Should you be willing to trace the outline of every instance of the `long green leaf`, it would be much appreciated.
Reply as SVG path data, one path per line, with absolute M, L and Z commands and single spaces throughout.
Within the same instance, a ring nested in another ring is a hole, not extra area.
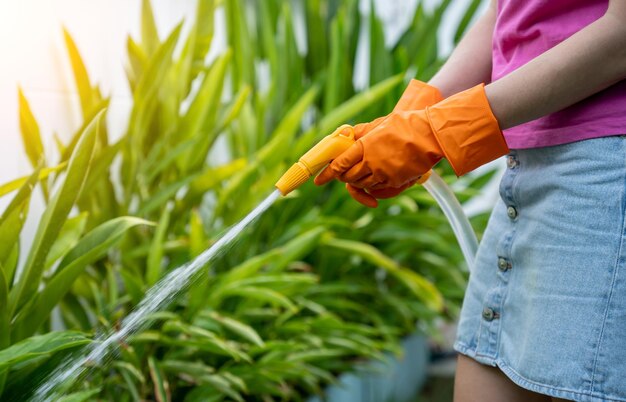
M 329 54 L 328 49 L 328 44 L 325 19 L 328 18 L 324 11 L 327 5 L 323 0 L 310 0 L 305 2 L 306 6 L 305 15 L 306 19 L 307 37 L 309 51 L 307 55 L 307 62 L 309 69 L 309 75 L 314 76 L 321 71 L 327 66 Z
M 200 384 L 207 384 L 214 388 L 214 394 L 216 391 L 219 393 L 227 396 L 238 402 L 243 402 L 245 401 L 239 393 L 235 390 L 233 386 L 224 376 L 217 374 L 213 375 L 208 375 L 202 376 L 198 378 Z
M 234 62 L 232 66 L 233 86 L 234 91 L 238 91 L 242 85 L 248 84 L 254 86 L 256 81 L 255 76 L 255 68 L 254 64 L 255 58 L 255 39 L 250 35 L 249 26 L 244 9 L 244 5 L 241 0 L 230 0 L 224 3 L 225 8 L 227 33 L 229 41 L 238 51 L 233 54 L 234 58 Z
M 206 236 L 204 227 L 202 217 L 198 210 L 194 208 L 191 212 L 189 227 L 189 251 L 192 258 L 194 258 L 202 253 L 206 249 L 209 244 L 209 241 Z
M 153 147 L 149 156 L 146 160 L 142 170 L 147 182 L 150 182 L 173 165 L 174 162 L 184 153 L 196 147 L 199 140 L 199 136 L 181 142 L 173 148 L 169 147 L 165 139 L 164 139 Z
M 114 362 L 113 365 L 116 369 L 120 369 L 125 371 L 132 375 L 136 380 L 142 384 L 146 383 L 146 379 L 145 377 L 139 369 L 130 363 L 122 361 L 117 361 L 119 362 Z
M 25 176 L 11 181 L 0 186 L 0 197 L 12 192 L 24 186 L 28 182 L 32 175 L 28 176 Z M 66 161 L 62 163 L 53 167 L 44 168 L 37 171 L 38 173 L 37 179 L 42 180 L 46 179 L 50 174 L 58 172 L 63 170 L 67 165 Z
M 0 220 L 0 265 L 4 265 L 17 243 L 29 209 L 30 196 L 26 196 L 16 208 L 7 209 Z M 29 193 L 33 187 L 27 187 Z
M 218 322 L 225 328 L 234 333 L 258 346 L 264 346 L 264 342 L 257 332 L 250 326 L 240 321 L 213 312 L 208 316 L 212 319 Z
M 444 303 L 442 295 L 434 285 L 420 274 L 403 267 L 371 245 L 357 241 L 333 238 L 324 239 L 324 244 L 328 247 L 341 250 L 361 256 L 367 261 L 385 270 L 394 276 L 416 296 L 431 308 L 437 311 L 441 311 L 443 307 Z
M 20 207 L 25 201 L 30 198 L 33 190 L 40 177 L 41 168 L 37 168 L 29 177 L 25 177 L 23 183 L 20 185 L 20 189 L 4 211 L 1 218 L 0 217 L 0 222 L 3 222 L 9 214 L 11 214 L 15 209 Z
M 221 132 L 237 118 L 242 110 L 244 105 L 248 98 L 251 92 L 251 87 L 245 84 L 239 91 L 229 105 L 227 110 L 222 114 L 222 119 L 218 123 L 217 127 L 218 127 L 217 131 Z
M 240 349 L 239 345 L 233 342 L 229 342 L 217 336 L 212 332 L 200 327 L 187 324 L 177 320 L 164 323 L 162 331 L 152 335 L 157 335 L 157 340 L 161 343 L 179 347 L 190 347 L 220 355 L 232 357 L 236 361 L 242 361 L 251 362 L 250 357 Z M 173 332 L 186 334 L 187 336 L 183 338 L 171 338 L 162 334 Z M 144 333 L 133 337 L 130 342 L 136 342 L 141 341 L 149 334 L 146 330 Z M 150 341 L 155 341 L 155 339 L 147 339 Z
M 194 62 L 203 62 L 211 46 L 214 34 L 214 27 L 215 9 L 217 0 L 197 0 L 196 19 L 196 25 L 197 29 L 195 41 L 195 46 L 193 54 L 193 58 Z
M 67 219 L 57 238 L 54 242 L 47 257 L 45 265 L 46 269 L 52 266 L 52 264 L 65 255 L 71 248 L 75 246 L 85 229 L 88 216 L 88 212 L 82 212 L 82 213 L 74 217 Z
M 303 116 L 315 100 L 319 92 L 319 88 L 315 86 L 304 93 L 298 101 L 288 112 L 278 125 L 271 137 L 271 140 L 258 151 L 258 159 L 264 163 L 272 158 L 276 158 L 279 163 L 280 157 L 286 154 L 292 139 L 297 131 L 300 127 Z
M 135 159 L 142 154 L 144 147 L 144 142 L 150 128 L 150 122 L 155 116 L 153 115 L 158 104 L 157 99 L 155 96 L 164 85 L 167 77 L 173 67 L 173 63 L 172 56 L 181 31 L 181 24 L 178 24 L 170 34 L 164 43 L 161 44 L 143 68 L 133 91 L 134 106 L 132 110 L 128 128 L 129 131 L 128 136 L 130 141 L 127 143 L 131 152 L 130 155 Z M 134 159 L 132 163 L 137 163 Z
M 133 92 L 136 90 L 137 84 L 148 62 L 148 57 L 139 44 L 132 39 L 129 35 L 127 38 L 127 51 L 129 62 L 129 64 L 126 68 L 127 77 L 130 87 Z
M 121 149 L 124 143 L 123 139 L 112 145 L 109 145 L 104 148 L 100 149 L 98 153 L 94 158 L 93 162 L 90 169 L 90 173 L 84 186 L 87 191 L 89 191 L 95 188 L 97 183 L 101 181 L 109 178 L 109 172 L 111 165 Z M 83 195 L 85 195 L 86 191 L 83 191 Z
M 98 114 L 85 130 L 69 162 L 67 174 L 63 183 L 50 202 L 43 215 L 34 239 L 32 247 L 25 264 L 22 274 L 15 287 L 11 290 L 10 299 L 10 311 L 14 312 L 22 306 L 27 300 L 31 298 L 38 288 L 45 265 L 46 258 L 54 241 L 61 229 L 87 177 L 94 149 L 95 141 L 102 114 Z
M 343 39 L 342 35 L 344 27 L 344 13 L 342 12 L 336 16 L 331 25 L 331 47 L 329 67 L 329 72 L 326 81 L 324 109 L 326 113 L 333 109 L 342 101 L 344 97 L 342 93 L 344 76 L 341 71 L 346 68 L 346 48 L 348 45 Z
M 120 217 L 104 223 L 95 228 L 82 238 L 66 255 L 59 264 L 56 273 L 38 297 L 30 304 L 25 313 L 20 315 L 14 325 L 18 330 L 20 336 L 27 336 L 35 331 L 47 317 L 56 304 L 60 302 L 64 296 L 70 289 L 75 280 L 82 274 L 87 266 L 105 255 L 111 247 L 118 243 L 129 229 L 139 225 L 152 225 L 152 223 L 139 218 L 129 217 Z
M 63 30 L 64 38 L 72 68 L 76 85 L 78 92 L 84 119 L 87 119 L 97 104 L 103 100 L 98 97 L 98 92 L 93 89 L 85 66 L 79 51 L 74 41 L 65 27 Z
M 140 402 L 142 399 L 140 395 L 140 392 L 137 386 L 131 377 L 130 373 L 126 370 L 122 369 L 121 368 L 120 373 L 124 380 L 126 384 L 127 389 L 130 394 L 131 397 L 134 402 Z
M 93 107 L 92 111 L 87 118 L 85 118 L 81 127 L 73 134 L 72 138 L 69 143 L 65 148 L 60 160 L 60 163 L 67 162 L 74 153 L 76 147 L 83 134 L 89 125 L 95 120 L 97 116 L 100 116 L 101 121 L 106 121 L 106 115 L 108 106 L 111 100 L 107 98 L 103 100 Z M 100 127 L 99 131 L 101 131 L 100 129 L 105 127 Z
M 135 215 L 144 216 L 161 207 L 175 196 L 177 192 L 194 181 L 199 175 L 199 173 L 195 173 L 184 177 L 183 177 L 169 184 L 155 192 L 153 195 L 140 205 Z
M 150 0 L 142 0 L 141 27 L 141 34 L 142 46 L 147 55 L 152 55 L 159 45 L 159 38 L 155 20 Z
M 216 60 L 209 71 L 205 76 L 200 87 L 187 112 L 181 119 L 177 131 L 182 138 L 190 138 L 201 135 L 197 148 L 191 152 L 187 152 L 181 161 L 184 171 L 188 170 L 190 166 L 196 166 L 199 160 L 203 163 L 205 154 L 217 133 L 210 133 L 204 132 L 203 127 L 212 127 L 214 124 L 223 87 L 223 83 L 232 54 L 232 51 L 228 50 Z
M 128 127 L 128 138 L 124 162 L 128 165 L 123 166 L 124 189 L 127 203 L 130 203 L 130 197 L 136 184 L 138 165 L 143 158 L 145 139 L 148 135 L 153 114 L 157 104 L 155 96 L 158 92 L 172 66 L 172 56 L 182 28 L 182 23 L 177 25 L 168 37 L 158 48 L 150 60 L 147 67 L 142 73 L 133 92 L 134 106 L 132 110 Z
M 94 396 L 96 396 L 100 391 L 100 387 L 95 389 L 75 392 L 64 396 L 60 398 L 57 402 L 82 402 L 92 400 Z
M 25 339 L 7 348 L 0 351 L 0 369 L 6 368 L 17 363 L 44 356 L 63 350 L 87 344 L 92 341 L 82 333 L 75 331 L 55 331 L 43 335 L 35 336 Z
M 168 359 L 161 362 L 161 367 L 164 371 L 169 372 L 176 375 L 183 373 L 188 374 L 194 377 L 200 377 L 206 375 L 210 375 L 215 373 L 215 369 L 199 362 L 184 361 Z
M 20 244 L 19 239 L 16 243 L 9 254 L 9 256 L 3 265 L 4 274 L 8 284 L 11 286 L 14 282 L 14 278 L 17 267 L 19 261 L 20 249 Z
M 312 229 L 294 238 L 285 244 L 262 254 L 249 258 L 244 262 L 222 275 L 216 287 L 230 286 L 234 283 L 238 283 L 257 274 L 264 267 L 271 266 L 273 272 L 282 269 L 290 263 L 302 257 L 311 251 L 319 242 L 323 235 L 326 231 L 326 227 L 320 226 Z
M 18 91 L 19 105 L 19 112 L 20 128 L 25 150 L 28 157 L 33 167 L 37 167 L 41 161 L 45 166 L 45 156 L 39 126 L 33 114 L 29 104 L 23 93 L 22 89 L 20 87 Z
M 161 370 L 157 361 L 153 356 L 148 356 L 148 364 L 150 372 L 154 387 L 154 393 L 155 397 L 158 402 L 167 402 L 171 400 L 169 393 L 169 385 Z
M 385 37 L 383 24 L 375 12 L 375 2 L 370 0 L 370 4 L 371 10 L 369 19 L 370 29 L 370 72 L 369 79 L 370 85 L 373 85 L 392 75 L 392 58 L 391 58 L 385 44 Z
M 222 297 L 237 296 L 270 303 L 277 306 L 281 306 L 293 312 L 297 311 L 297 308 L 291 300 L 282 294 L 269 288 L 250 286 L 244 287 L 234 287 L 226 289 L 220 293 Z
M 163 244 L 166 239 L 167 231 L 170 223 L 171 205 L 169 205 L 164 208 L 151 243 L 147 261 L 147 268 L 145 278 L 146 284 L 150 286 L 154 285 L 158 280 L 161 275 L 162 263 L 164 252 Z
M 193 200 L 196 200 L 208 191 L 214 189 L 223 181 L 228 179 L 238 172 L 245 168 L 246 164 L 246 159 L 236 159 L 224 165 L 206 169 L 203 173 L 196 177 L 192 181 L 186 198 Z
M 6 348 L 9 344 L 10 339 L 9 337 L 10 331 L 8 311 L 8 284 L 3 271 L 2 267 L 0 267 L 0 350 Z
M 0 350 L 4 349 L 10 345 L 10 333 L 11 329 L 10 324 L 10 319 L 8 313 L 8 284 L 4 274 L 4 269 L 0 263 Z M 8 371 L 0 369 L 0 396 L 2 395 Z

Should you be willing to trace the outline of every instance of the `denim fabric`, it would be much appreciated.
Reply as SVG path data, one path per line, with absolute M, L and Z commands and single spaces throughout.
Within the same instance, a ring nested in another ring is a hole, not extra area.
M 479 249 L 466 293 L 459 323 L 455 349 L 481 363 L 496 366 L 521 387 L 551 396 L 581 401 L 626 401 L 626 234 L 625 230 L 626 200 L 626 136 L 613 136 L 549 147 L 511 151 L 507 161 L 508 168 L 500 183 L 500 198 L 493 212 Z

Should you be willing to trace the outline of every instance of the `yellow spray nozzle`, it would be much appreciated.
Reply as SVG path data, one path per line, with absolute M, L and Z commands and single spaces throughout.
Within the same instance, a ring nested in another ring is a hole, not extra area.
M 343 125 L 320 141 L 300 158 L 298 162 L 285 172 L 275 185 L 282 195 L 286 195 L 306 182 L 312 176 L 316 174 L 329 163 L 355 143 L 354 127 L 347 125 Z

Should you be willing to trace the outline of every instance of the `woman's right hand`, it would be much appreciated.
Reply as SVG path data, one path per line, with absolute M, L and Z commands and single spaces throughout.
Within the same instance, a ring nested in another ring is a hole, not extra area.
M 400 99 L 394 108 L 393 112 L 416 110 L 420 110 L 435 104 L 443 99 L 438 89 L 432 86 L 418 80 L 411 80 Z M 368 207 L 376 207 L 378 203 L 376 199 L 386 199 L 394 197 L 415 184 L 418 180 L 413 180 L 399 187 L 390 187 L 379 189 L 361 189 L 346 182 L 346 188 L 351 196 L 358 202 Z M 382 123 L 389 115 L 377 118 L 371 122 L 354 125 L 355 139 L 358 140 L 368 134 Z

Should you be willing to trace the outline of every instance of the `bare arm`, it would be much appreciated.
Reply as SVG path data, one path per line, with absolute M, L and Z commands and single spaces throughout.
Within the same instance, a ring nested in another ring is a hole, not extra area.
M 491 81 L 492 59 L 492 39 L 496 18 L 496 7 L 495 0 L 492 0 L 488 9 L 464 36 L 447 61 L 435 76 L 428 83 L 439 89 L 443 96 L 446 97 L 482 83 L 487 83 Z
M 486 86 L 485 90 L 493 111 L 502 129 L 508 128 L 560 110 L 592 95 L 626 78 L 626 0 L 611 0 L 606 14 L 599 19 L 556 46 L 510 74 Z

